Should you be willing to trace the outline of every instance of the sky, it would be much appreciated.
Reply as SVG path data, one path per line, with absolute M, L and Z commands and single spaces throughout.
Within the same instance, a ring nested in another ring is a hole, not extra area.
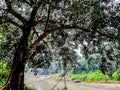
M 120 3 L 120 0 L 115 0 L 115 2 Z

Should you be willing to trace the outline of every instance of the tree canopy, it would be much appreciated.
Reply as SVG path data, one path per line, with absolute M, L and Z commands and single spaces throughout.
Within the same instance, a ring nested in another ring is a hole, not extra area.
M 119 14 L 120 8 L 119 3 L 114 0 L 43 0 L 45 1 L 39 0 L 0 0 L 0 32 L 2 36 L 6 37 L 4 42 L 1 42 L 1 49 L 2 47 L 1 57 L 13 62 L 10 75 L 8 79 L 12 83 L 8 83 L 4 86 L 5 90 L 13 89 L 13 86 L 17 90 L 23 90 L 23 88 L 18 86 L 23 85 L 20 80 L 20 75 L 23 81 L 23 74 L 20 73 L 24 73 L 24 68 L 25 64 L 28 63 L 34 67 L 49 67 L 51 60 L 63 60 L 63 65 L 66 66 L 66 63 L 71 63 L 74 67 L 78 61 L 75 61 L 76 58 L 74 49 L 78 48 L 78 46 L 81 46 L 83 56 L 85 56 L 85 58 L 89 58 L 91 54 L 100 53 L 105 61 L 105 58 L 109 57 L 109 59 L 113 59 L 118 58 L 120 47 L 120 25 L 119 21 L 120 16 Z M 115 47 L 115 49 L 110 49 L 103 45 L 106 43 L 113 43 L 108 47 Z M 15 76 L 19 83 L 14 82 L 18 82 L 13 79 L 15 73 L 17 73 Z M 113 50 L 114 52 L 113 56 L 110 56 Z M 23 68 L 19 68 L 21 64 Z M 39 64 L 38 66 L 35 64 Z

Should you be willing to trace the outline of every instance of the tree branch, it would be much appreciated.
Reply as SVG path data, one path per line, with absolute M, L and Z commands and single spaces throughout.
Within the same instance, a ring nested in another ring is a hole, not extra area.
M 112 39 L 116 39 L 119 40 L 120 38 L 118 36 L 107 34 L 104 32 L 98 30 L 94 30 L 94 32 L 96 32 L 103 36 L 105 36 Z
M 31 45 L 31 48 L 28 53 L 29 58 L 30 58 L 37 47 L 39 45 L 40 41 L 41 41 L 49 34 L 55 31 L 63 29 L 70 29 L 77 28 L 78 30 L 78 28 L 78 27 L 67 25 L 62 26 L 53 28 L 47 29 L 46 30 L 35 42 Z M 85 31 L 89 31 L 88 30 L 83 28 L 79 28 L 79 29 L 84 29 Z
M 51 28 L 49 28 L 45 31 L 51 33 L 52 33 L 52 32 L 64 29 L 78 29 L 88 32 L 92 31 L 91 30 L 81 27 L 79 27 L 75 25 L 62 25 L 62 26 Z
M 31 47 L 28 53 L 28 57 L 30 58 L 38 45 L 39 45 L 39 42 L 43 40 L 49 33 L 46 32 L 41 35 L 40 36 L 31 46 Z
M 87 29 L 83 27 L 75 25 L 71 26 L 73 25 L 63 25 L 58 27 L 52 28 L 48 28 L 46 31 L 46 32 L 51 33 L 55 31 L 61 30 L 64 29 L 79 29 L 86 32 L 96 32 L 103 36 L 105 36 L 109 38 L 116 39 L 120 39 L 118 37 L 113 35 L 109 35 L 105 33 L 98 30 Z
M 32 44 L 31 49 L 30 48 L 28 55 L 29 53 L 29 57 L 31 57 L 31 56 L 35 50 L 37 46 L 38 46 L 40 41 L 41 41 L 49 34 L 56 31 L 66 29 L 79 29 L 85 32 L 96 32 L 103 36 L 105 36 L 109 38 L 110 38 L 114 39 L 112 38 L 120 40 L 119 39 L 119 38 L 114 36 L 108 35 L 105 33 L 99 31 L 83 28 L 85 27 L 82 27 L 74 25 L 73 26 L 69 25 L 64 25 L 62 26 L 61 26 L 53 28 L 46 29 L 46 30 L 36 41 Z
M 25 23 L 27 23 L 27 20 L 15 11 L 13 10 L 12 10 L 9 12 L 13 15 L 24 24 Z
M 43 42 L 48 48 L 50 56 L 52 56 L 51 52 L 50 54 L 51 51 L 49 46 L 45 40 L 43 40 Z
M 0 20 L 1 19 L 0 25 L 4 23 L 8 22 L 21 29 L 22 29 L 22 25 L 20 25 L 16 22 L 9 18 L 5 16 L 0 16 Z M 3 20 L 3 21 L 2 22 L 2 20 Z
M 5 0 L 6 4 L 8 9 L 11 10 L 12 8 L 10 0 Z
M 49 20 L 51 8 L 51 5 L 49 4 L 48 14 L 47 17 L 47 21 L 46 22 L 44 32 L 47 28 L 47 27 Z
M 10 20 L 8 20 L 8 22 L 21 29 L 22 29 L 22 25 L 20 25 L 14 21 Z
M 14 16 L 24 24 L 25 23 L 27 23 L 27 20 L 15 11 L 13 10 L 11 4 L 10 0 L 5 0 L 7 7 L 7 11 L 10 13 Z
M 32 11 L 31 12 L 30 16 L 30 20 L 32 23 L 35 19 L 35 17 L 40 6 L 42 2 L 43 1 L 39 0 L 34 6 Z
M 35 33 L 38 38 L 39 36 L 39 35 L 35 28 L 33 26 L 32 28 L 33 32 L 33 36 Z
M 40 23 L 46 23 L 47 19 L 43 18 L 37 21 L 35 21 L 35 25 L 39 24 Z M 54 23 L 52 24 L 58 23 L 56 21 L 52 20 L 49 19 L 49 23 Z

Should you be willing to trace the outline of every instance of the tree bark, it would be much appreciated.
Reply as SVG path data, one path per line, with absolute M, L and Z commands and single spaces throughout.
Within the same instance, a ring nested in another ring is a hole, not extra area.
M 17 48 L 16 49 L 16 50 L 13 60 L 11 71 L 9 75 L 8 79 L 6 83 L 2 88 L 2 90 L 24 90 L 24 73 L 25 63 L 27 59 L 27 55 L 28 43 L 28 39 L 30 32 L 30 30 L 26 29 L 28 30 L 24 29 L 23 32 L 22 36 L 21 37 L 20 41 Z

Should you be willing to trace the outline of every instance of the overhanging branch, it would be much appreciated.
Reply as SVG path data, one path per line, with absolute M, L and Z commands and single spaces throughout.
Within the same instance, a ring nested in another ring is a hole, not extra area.
M 47 27 L 49 20 L 51 8 L 51 5 L 49 4 L 48 14 L 47 17 L 47 21 L 46 22 L 44 32 L 47 28 Z
M 27 20 L 18 13 L 15 11 L 13 9 L 11 5 L 11 4 L 10 0 L 5 0 L 7 7 L 7 11 L 13 15 L 15 17 L 23 23 L 27 23 Z
M 42 2 L 43 1 L 39 0 L 34 6 L 32 12 L 31 10 L 30 19 L 32 21 L 36 20 L 35 19 L 35 17 L 40 6 Z
M 116 39 L 120 39 L 116 36 L 107 34 L 98 30 L 94 30 L 85 28 L 80 26 L 74 25 L 63 25 L 58 27 L 52 28 L 48 28 L 46 31 L 46 32 L 51 33 L 55 31 L 66 29 L 79 29 L 86 32 L 96 32 L 100 34 L 101 36 L 105 36 L 109 38 Z
M 10 0 L 5 0 L 6 4 L 8 9 L 11 10 L 12 9 L 11 2 Z
M 41 18 L 43 19 L 41 19 L 37 21 L 35 21 L 35 25 L 42 23 L 46 23 L 47 19 Z M 54 23 L 58 23 L 56 21 L 49 19 L 49 23 L 56 24 Z
M 79 29 L 84 31 L 89 32 L 92 30 L 84 28 L 83 27 L 79 27 L 75 25 L 62 25 L 62 26 L 51 28 L 49 28 L 45 31 L 51 33 L 55 31 L 66 29 Z
M 104 32 L 97 30 L 93 30 L 98 33 L 102 36 L 105 36 L 109 38 L 114 39 L 120 40 L 120 38 L 117 36 L 112 35 L 108 34 L 107 34 Z
M 10 13 L 13 15 L 24 24 L 25 23 L 27 23 L 27 20 L 15 11 L 14 10 L 10 10 Z
M 49 33 L 46 32 L 41 35 L 40 36 L 31 46 L 31 47 L 28 53 L 28 57 L 30 58 L 38 45 L 39 45 L 39 42 L 43 40 Z
M 40 40 L 41 41 L 49 34 L 56 31 L 66 29 L 79 29 L 85 32 L 96 32 L 103 36 L 105 36 L 109 38 L 113 38 L 111 39 L 115 38 L 113 39 L 119 39 L 119 38 L 114 36 L 108 35 L 102 32 L 94 30 L 83 28 L 85 27 L 82 27 L 74 25 L 73 26 L 71 25 L 64 25 L 62 26 L 61 26 L 53 28 L 46 29 L 46 31 L 33 43 L 30 50 L 29 51 L 29 57 L 31 57 L 31 56 L 39 44 Z
M 10 20 L 8 20 L 8 22 L 21 29 L 22 29 L 22 25 L 20 25 L 14 21 Z
M 9 18 L 5 16 L 0 16 L 0 20 L 1 19 L 0 25 L 6 23 L 6 22 L 10 23 L 19 28 L 22 29 L 22 25 L 20 25 L 16 22 Z

